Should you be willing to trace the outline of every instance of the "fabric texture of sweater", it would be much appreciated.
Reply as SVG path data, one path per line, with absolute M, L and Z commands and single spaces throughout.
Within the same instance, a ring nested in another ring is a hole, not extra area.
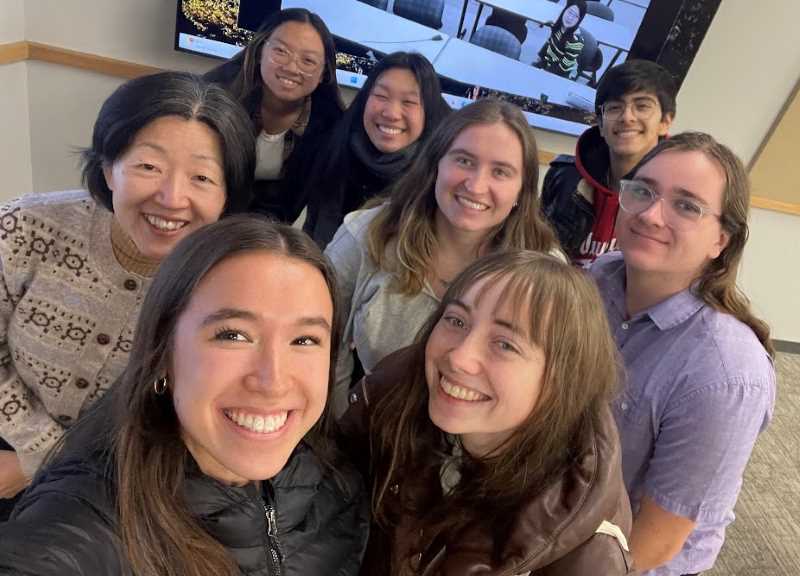
M 0 365 L 0 436 L 15 448 L 24 472 L 31 477 L 48 451 L 85 409 L 104 393 L 121 374 L 127 362 L 140 307 L 150 283 L 149 278 L 127 271 L 115 259 L 110 238 L 113 215 L 83 191 L 66 191 L 25 196 L 0 208 Z

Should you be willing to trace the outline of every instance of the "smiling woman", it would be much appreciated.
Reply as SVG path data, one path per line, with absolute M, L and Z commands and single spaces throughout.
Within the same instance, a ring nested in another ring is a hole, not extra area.
M 367 536 L 367 504 L 360 478 L 339 455 L 331 441 L 332 420 L 326 405 L 339 331 L 336 306 L 334 273 L 314 243 L 300 230 L 248 216 L 235 216 L 205 227 L 183 241 L 162 265 L 145 300 L 127 370 L 118 383 L 66 436 L 7 524 L 0 526 L 0 572 L 44 576 L 99 574 L 263 575 L 356 576 Z
M 136 318 L 156 267 L 181 239 L 224 214 L 248 207 L 255 147 L 245 111 L 224 90 L 187 73 L 162 73 L 133 80 L 121 86 L 103 104 L 94 127 L 92 145 L 83 152 L 83 177 L 88 190 L 27 195 L 0 209 L 3 232 L 0 242 L 0 355 L 9 358 L 0 369 L 0 409 L 5 416 L 0 423 L 0 450 L 0 498 L 10 498 L 26 484 L 45 455 L 63 433 L 119 377 L 128 359 Z

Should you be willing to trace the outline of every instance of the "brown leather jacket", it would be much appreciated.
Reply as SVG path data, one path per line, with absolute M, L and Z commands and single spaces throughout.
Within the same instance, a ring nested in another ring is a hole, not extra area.
M 620 444 L 611 410 L 603 410 L 601 423 L 579 461 L 562 480 L 518 507 L 520 511 L 498 563 L 492 562 L 493 536 L 482 526 L 473 526 L 455 542 L 446 543 L 443 547 L 414 557 L 413 570 L 405 573 L 427 576 L 517 576 L 612 576 L 633 574 L 632 559 L 628 551 L 627 540 L 631 527 L 631 511 L 622 476 Z M 350 407 L 340 423 L 350 450 L 357 459 L 367 460 L 369 452 L 368 438 L 370 405 L 374 405 L 383 390 L 390 388 L 408 355 L 408 348 L 388 356 L 350 394 Z M 361 574 L 365 576 L 385 576 L 389 574 L 389 557 L 405 557 L 409 549 L 420 550 L 430 545 L 409 529 L 410 522 L 401 520 L 389 536 L 374 524 Z M 390 490 L 397 497 L 423 482 L 438 482 L 438 478 L 398 477 Z M 369 470 L 368 462 L 362 462 L 362 470 Z

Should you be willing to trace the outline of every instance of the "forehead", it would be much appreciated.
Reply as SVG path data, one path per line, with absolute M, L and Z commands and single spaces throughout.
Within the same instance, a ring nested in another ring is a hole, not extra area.
M 523 150 L 521 140 L 514 131 L 503 121 L 491 123 L 473 124 L 463 129 L 453 141 L 448 150 L 458 149 L 463 150 L 487 160 L 512 164 L 521 170 Z
M 405 68 L 392 68 L 381 73 L 377 79 L 373 88 L 382 88 L 399 92 L 410 92 L 419 93 L 419 86 L 415 75 L 409 70 Z
M 178 116 L 171 115 L 160 117 L 148 123 L 136 133 L 131 143 L 131 147 L 146 143 L 156 144 L 168 151 L 183 151 L 212 157 L 222 162 L 223 156 L 221 143 L 219 135 L 205 123 L 192 119 L 185 119 Z
M 268 39 L 271 42 L 280 42 L 296 50 L 301 50 L 317 52 L 321 54 L 324 52 L 324 48 L 321 37 L 317 31 L 310 23 L 289 21 L 277 27 L 271 34 Z
M 632 102 L 648 100 L 659 106 L 659 101 L 655 92 L 642 90 L 632 91 L 621 96 L 607 99 L 607 102 Z
M 635 176 L 653 182 L 662 191 L 686 190 L 706 201 L 710 206 L 717 207 L 721 206 L 726 182 L 725 174 L 719 164 L 700 151 L 674 151 L 668 150 L 659 154 L 638 169 Z

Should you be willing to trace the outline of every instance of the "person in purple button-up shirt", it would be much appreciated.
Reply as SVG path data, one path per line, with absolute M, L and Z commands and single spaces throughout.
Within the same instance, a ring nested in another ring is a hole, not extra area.
M 775 375 L 768 326 L 751 313 L 747 300 L 736 288 L 736 274 L 748 233 L 749 184 L 742 162 L 728 149 L 704 133 L 682 133 L 662 142 L 642 160 L 632 180 L 621 183 L 617 236 L 621 252 L 601 256 L 590 269 L 601 291 L 612 330 L 627 368 L 624 388 L 614 407 L 623 447 L 623 471 L 635 516 L 630 545 L 638 569 L 648 576 L 677 576 L 711 569 L 724 541 L 725 527 L 731 522 L 744 471 L 756 439 L 771 419 L 775 396 Z

